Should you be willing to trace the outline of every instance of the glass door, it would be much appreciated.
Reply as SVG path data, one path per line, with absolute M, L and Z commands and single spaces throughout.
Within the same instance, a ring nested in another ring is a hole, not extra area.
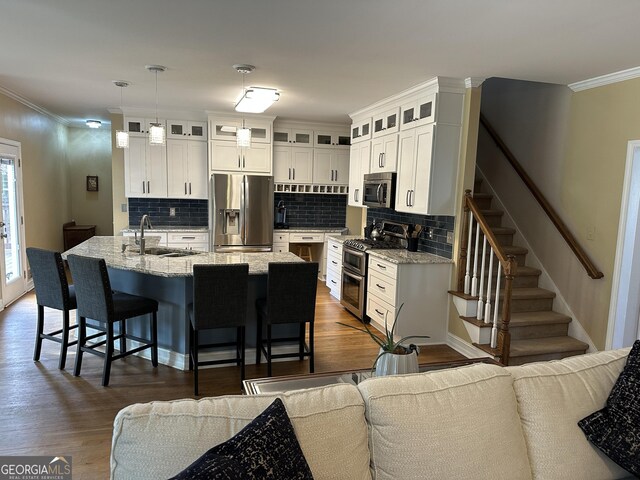
M 0 178 L 1 186 L 0 233 L 0 269 L 2 296 L 2 302 L 5 307 L 26 292 L 26 286 L 24 267 L 24 235 L 22 225 L 22 205 L 21 182 L 19 155 L 19 146 L 0 143 Z

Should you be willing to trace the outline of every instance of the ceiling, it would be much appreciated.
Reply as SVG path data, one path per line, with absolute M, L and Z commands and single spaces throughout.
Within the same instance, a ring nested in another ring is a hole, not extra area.
M 76 125 L 90 117 L 109 122 L 108 109 L 120 106 L 120 91 L 111 81 L 124 79 L 132 84 L 123 91 L 125 107 L 155 108 L 154 75 L 143 68 L 148 64 L 162 64 L 169 68 L 158 77 L 159 103 L 162 110 L 201 111 L 231 111 L 241 90 L 242 78 L 231 66 L 237 63 L 252 63 L 257 69 L 246 79 L 247 85 L 279 88 L 281 99 L 266 112 L 282 118 L 322 122 L 350 122 L 347 114 L 435 76 L 466 77 L 502 77 L 552 83 L 567 84 L 638 66 L 640 4 L 637 0 L 547 0 L 525 1 L 499 0 L 141 0 L 0 0 L 2 39 L 0 46 L 0 88 L 19 96 Z

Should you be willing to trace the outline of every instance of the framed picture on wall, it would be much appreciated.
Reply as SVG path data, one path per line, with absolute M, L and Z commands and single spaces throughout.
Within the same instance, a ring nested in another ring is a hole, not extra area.
M 96 192 L 99 190 L 98 183 L 98 176 L 87 176 L 86 179 L 86 190 L 89 191 Z

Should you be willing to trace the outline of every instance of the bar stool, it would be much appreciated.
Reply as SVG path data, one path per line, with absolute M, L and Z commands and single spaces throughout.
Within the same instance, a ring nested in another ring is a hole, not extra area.
M 194 371 L 194 394 L 198 396 L 198 367 L 217 364 L 235 363 L 241 367 L 241 382 L 245 377 L 245 334 L 248 287 L 248 264 L 238 264 L 234 265 L 193 265 L 193 302 L 188 307 L 191 327 L 189 361 L 189 369 Z M 200 345 L 199 340 L 199 331 L 207 330 L 236 327 L 236 342 L 222 342 Z M 235 346 L 236 354 L 234 358 L 208 361 L 199 361 L 198 352 L 200 348 L 228 347 Z
M 290 263 L 270 263 L 268 267 L 268 274 L 267 297 L 256 300 L 257 323 L 256 363 L 261 364 L 261 353 L 264 353 L 268 367 L 268 376 L 272 376 L 272 359 L 281 358 L 298 357 L 302 361 L 306 355 L 310 360 L 310 373 L 314 373 L 314 324 L 317 284 L 318 263 L 310 262 L 294 262 Z M 272 324 L 300 323 L 300 328 L 298 337 L 272 339 Z M 272 343 L 297 341 L 299 346 L 297 353 L 281 354 L 272 354 Z M 309 324 L 309 344 L 305 344 L 306 325 Z M 263 323 L 266 323 L 266 341 L 262 338 Z
M 104 358 L 102 386 L 108 386 L 112 361 L 119 359 L 150 348 L 153 368 L 158 366 L 157 345 L 157 319 L 158 301 L 149 298 L 112 291 L 106 264 L 104 259 L 90 258 L 70 254 L 67 258 L 76 289 L 79 321 L 79 331 L 74 376 L 80 376 L 83 352 L 89 353 Z M 131 335 L 126 333 L 126 319 L 151 314 L 150 340 Z M 90 325 L 100 333 L 86 336 L 86 318 L 95 320 L 105 325 Z M 126 339 L 138 341 L 142 346 L 126 351 Z M 120 340 L 121 352 L 114 356 L 114 340 Z M 114 336 L 114 323 L 120 323 L 120 335 Z M 105 335 L 106 339 L 90 344 L 85 342 Z M 105 344 L 105 352 L 98 351 L 96 348 Z
M 313 262 L 311 245 L 307 244 L 298 244 L 297 252 L 297 256 L 298 256 L 302 259 L 308 262 Z
M 33 359 L 36 363 L 40 359 L 42 339 L 50 340 L 61 344 L 58 368 L 64 370 L 68 347 L 75 345 L 77 341 L 69 342 L 69 331 L 76 328 L 78 324 L 70 326 L 69 311 L 77 308 L 75 292 L 74 287 L 68 285 L 61 253 L 32 247 L 28 247 L 26 251 L 33 278 L 38 308 L 36 336 Z M 44 306 L 63 311 L 62 329 L 48 333 L 44 333 Z

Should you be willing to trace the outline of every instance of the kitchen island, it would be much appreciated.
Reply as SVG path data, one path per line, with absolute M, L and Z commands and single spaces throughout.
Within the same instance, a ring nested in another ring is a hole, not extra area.
M 159 362 L 183 370 L 188 369 L 188 353 L 189 323 L 187 305 L 192 302 L 193 284 L 192 280 L 193 264 L 232 264 L 247 263 L 249 267 L 249 282 L 247 308 L 247 357 L 249 361 L 256 356 L 250 354 L 250 348 L 255 347 L 256 331 L 256 320 L 255 299 L 266 296 L 268 263 L 302 262 L 294 253 L 211 253 L 174 250 L 178 252 L 184 252 L 185 256 L 175 257 L 160 255 L 139 255 L 131 238 L 119 236 L 111 237 L 92 237 L 92 238 L 65 252 L 63 258 L 70 254 L 104 259 L 108 268 L 112 289 L 151 298 L 159 301 L 158 322 Z M 134 320 L 127 324 L 129 333 L 146 338 L 147 322 Z M 215 331 L 215 341 L 224 341 L 234 339 L 235 329 Z M 213 338 L 201 334 L 202 343 L 213 343 Z M 284 330 L 283 334 L 290 336 L 291 332 Z M 148 243 L 147 250 L 154 247 Z

